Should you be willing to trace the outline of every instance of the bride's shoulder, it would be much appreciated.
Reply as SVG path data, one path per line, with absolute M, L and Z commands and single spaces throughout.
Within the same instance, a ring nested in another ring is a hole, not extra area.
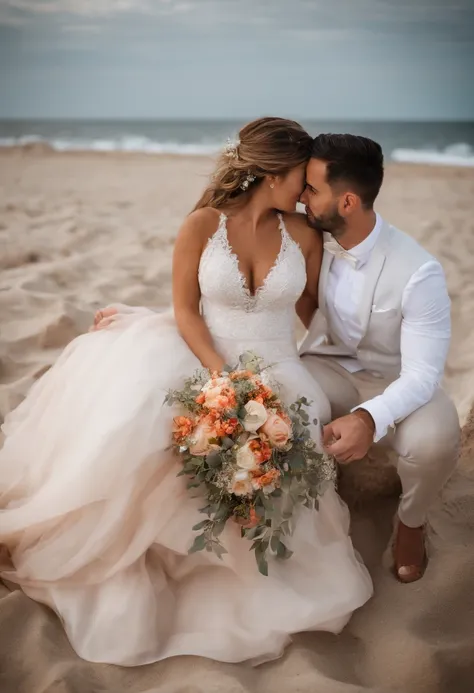
M 283 217 L 287 231 L 294 241 L 299 244 L 304 255 L 307 256 L 315 252 L 322 252 L 322 235 L 308 225 L 305 213 L 293 212 L 295 213 L 285 213 Z
M 186 217 L 181 226 L 178 233 L 177 241 L 194 242 L 200 245 L 206 242 L 216 231 L 218 227 L 221 215 L 217 209 L 209 207 L 205 207 L 193 211 Z

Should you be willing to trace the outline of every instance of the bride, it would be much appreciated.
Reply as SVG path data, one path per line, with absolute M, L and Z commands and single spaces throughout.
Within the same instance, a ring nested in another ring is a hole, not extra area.
M 0 454 L 0 543 L 6 547 L 9 558 L 0 577 L 19 584 L 27 595 L 57 612 L 73 648 L 85 660 L 133 666 L 179 655 L 197 655 L 227 662 L 250 661 L 253 665 L 280 656 L 292 633 L 311 630 L 340 632 L 354 611 L 370 598 L 373 584 L 350 543 L 348 510 L 331 486 L 321 498 L 319 511 L 300 508 L 288 545 L 294 554 L 288 561 L 271 560 L 268 578 L 258 572 L 254 556 L 235 523 L 227 523 L 222 540 L 229 552 L 222 561 L 208 551 L 188 555 L 202 501 L 188 496 L 185 477 L 176 477 L 181 465 L 168 449 L 174 411 L 163 403 L 167 390 L 181 387 L 184 379 L 201 366 L 217 371 L 249 349 L 269 363 L 284 400 L 291 402 L 303 394 L 312 402 L 312 418 L 327 422 L 330 416 L 329 401 L 298 359 L 294 331 L 297 313 L 307 326 L 315 309 L 322 249 L 320 239 L 294 211 L 303 187 L 312 139 L 296 122 L 267 117 L 248 124 L 240 131 L 240 142 L 223 152 L 212 181 L 179 232 L 174 253 L 173 276 L 174 312 L 158 314 L 148 309 L 119 306 L 98 315 L 95 329 L 70 343 L 50 371 L 35 384 L 22 404 L 7 417 L 4 426 L 5 442 Z M 320 427 L 312 426 L 312 436 L 320 445 Z

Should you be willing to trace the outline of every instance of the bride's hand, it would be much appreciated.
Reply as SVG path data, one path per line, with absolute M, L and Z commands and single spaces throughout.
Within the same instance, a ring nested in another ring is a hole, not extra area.
M 222 373 L 225 365 L 225 361 L 217 354 L 216 357 L 210 361 L 205 363 L 202 362 L 203 367 L 210 371 L 212 373 Z
M 111 324 L 115 319 L 116 315 L 118 314 L 118 310 L 114 307 L 108 307 L 99 310 L 95 313 L 93 325 L 90 327 L 89 332 L 97 331 L 105 328 Z
M 93 325 L 90 327 L 89 332 L 99 331 L 105 329 L 114 323 L 120 320 L 126 316 L 153 316 L 156 312 L 152 309 L 141 306 L 131 306 L 119 303 L 115 303 L 99 310 L 95 313 Z

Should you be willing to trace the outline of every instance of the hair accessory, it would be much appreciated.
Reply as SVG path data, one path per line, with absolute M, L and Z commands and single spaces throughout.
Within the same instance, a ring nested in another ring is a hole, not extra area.
M 248 173 L 248 174 L 241 184 L 240 187 L 242 190 L 246 191 L 251 183 L 252 183 L 256 180 L 256 176 L 250 173 Z
M 227 157 L 231 159 L 238 159 L 238 148 L 240 144 L 240 140 L 232 140 L 229 138 L 225 147 L 224 152 Z

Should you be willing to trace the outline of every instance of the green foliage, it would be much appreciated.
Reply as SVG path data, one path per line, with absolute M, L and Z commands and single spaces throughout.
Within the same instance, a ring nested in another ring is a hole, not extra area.
M 197 533 L 189 553 L 205 550 L 215 553 L 221 559 L 227 552 L 220 539 L 230 519 L 239 523 L 241 535 L 251 543 L 249 548 L 254 551 L 258 569 L 264 575 L 268 575 L 271 560 L 287 560 L 293 555 L 287 544 L 292 532 L 296 510 L 301 506 L 317 512 L 319 499 L 327 484 L 335 482 L 335 464 L 330 458 L 319 452 L 311 436 L 311 426 L 319 426 L 317 420 L 310 421 L 308 410 L 310 403 L 302 396 L 287 408 L 281 402 L 275 389 L 265 402 L 266 409 L 285 414 L 291 422 L 291 437 L 283 449 L 272 447 L 271 458 L 260 465 L 259 474 L 274 473 L 278 481 L 261 488 L 257 486 L 242 496 L 231 492 L 232 480 L 239 469 L 236 456 L 241 446 L 252 438 L 243 428 L 244 419 L 248 415 L 244 407 L 258 387 L 255 382 L 264 371 L 261 359 L 249 352 L 240 356 L 238 368 L 225 367 L 223 376 L 232 374 L 232 382 L 237 404 L 233 409 L 222 413 L 222 419 L 238 419 L 239 425 L 234 434 L 210 439 L 210 443 L 215 446 L 207 455 L 197 456 L 189 452 L 192 440 L 176 442 L 172 446 L 181 458 L 182 468 L 179 474 L 188 477 L 188 488 L 204 499 L 203 507 L 198 511 L 206 517 L 192 527 Z M 205 407 L 195 401 L 210 377 L 209 371 L 200 371 L 186 381 L 182 390 L 169 392 L 166 398 L 168 404 L 186 412 L 189 418 L 206 415 Z M 237 370 L 249 371 L 257 377 L 239 376 Z

